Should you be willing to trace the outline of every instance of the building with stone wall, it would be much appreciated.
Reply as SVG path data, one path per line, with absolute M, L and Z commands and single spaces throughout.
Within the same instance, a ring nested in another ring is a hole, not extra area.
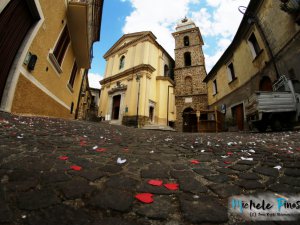
M 98 114 L 115 124 L 121 124 L 141 127 L 148 124 L 166 125 L 171 121 L 175 121 L 175 113 L 173 87 L 174 87 L 173 75 L 174 61 L 158 42 L 152 32 L 138 32 L 124 35 L 112 46 L 104 56 L 106 63 L 106 68 L 104 78 L 101 82 L 101 93 Z
M 244 17 L 232 42 L 216 64 L 204 79 L 208 87 L 208 103 L 211 108 L 217 107 L 225 113 L 228 125 L 240 130 L 246 129 L 247 125 L 245 115 L 245 101 L 256 91 L 272 91 L 272 85 L 281 75 L 285 75 L 292 79 L 294 83 L 299 83 L 300 77 L 300 66 L 299 62 L 300 56 L 300 28 L 297 23 L 300 12 L 299 1 L 290 0 L 289 3 L 282 3 L 278 0 L 263 0 L 261 1 L 251 0 L 244 14 Z M 293 11 L 283 11 L 284 4 L 289 4 L 293 2 L 296 7 Z
M 68 118 L 74 118 L 79 97 L 82 80 L 86 70 L 90 68 L 90 64 L 92 57 L 91 52 L 92 46 L 95 41 L 99 41 L 100 35 L 100 28 L 103 4 L 103 0 L 53 0 L 49 1 L 43 0 L 0 0 L 0 60 L 1 64 L 0 69 L 0 109 L 9 112 L 21 114 L 27 114 Z
M 203 81 L 206 75 L 205 65 L 203 51 L 202 52 L 203 40 L 199 28 L 189 19 L 184 18 L 177 26 L 176 30 L 173 34 L 175 41 L 175 68 L 174 72 L 175 84 L 175 102 L 177 115 L 176 118 L 176 128 L 178 131 L 191 132 L 198 132 L 198 123 L 200 116 L 200 110 L 207 110 L 207 90 L 206 85 Z

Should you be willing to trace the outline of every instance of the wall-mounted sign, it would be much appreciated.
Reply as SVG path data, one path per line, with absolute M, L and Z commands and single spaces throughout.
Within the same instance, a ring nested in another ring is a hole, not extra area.
M 190 98 L 185 98 L 185 103 L 192 103 L 192 97 L 188 97 Z

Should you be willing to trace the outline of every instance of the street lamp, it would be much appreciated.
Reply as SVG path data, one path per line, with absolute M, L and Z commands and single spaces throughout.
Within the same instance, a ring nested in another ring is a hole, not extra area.
M 137 105 L 137 109 L 136 124 L 136 128 L 140 127 L 138 126 L 138 122 L 139 118 L 138 119 L 139 115 L 139 103 L 140 89 L 140 81 L 141 75 L 139 74 L 136 75 L 136 80 L 139 84 L 138 88 L 138 92 Z

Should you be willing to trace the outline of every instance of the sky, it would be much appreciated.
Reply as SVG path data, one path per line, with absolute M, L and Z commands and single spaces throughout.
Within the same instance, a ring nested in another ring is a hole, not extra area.
M 200 29 L 204 42 L 203 50 L 205 58 L 206 69 L 208 73 L 232 41 L 244 14 L 239 11 L 239 6 L 247 7 L 250 0 L 104 0 L 101 30 L 100 37 L 100 42 L 95 43 L 93 49 L 93 56 L 91 68 L 89 72 L 89 82 L 91 87 L 96 88 L 100 88 L 99 81 L 103 79 L 105 71 L 106 62 L 102 56 L 125 34 L 143 31 L 152 31 L 157 38 L 158 43 L 174 58 L 174 54 L 175 42 L 172 34 L 175 30 L 176 24 L 185 17 L 191 18 Z

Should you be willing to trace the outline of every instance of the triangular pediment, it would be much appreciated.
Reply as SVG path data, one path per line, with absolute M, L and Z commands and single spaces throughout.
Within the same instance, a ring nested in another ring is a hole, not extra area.
M 136 42 L 144 37 L 148 36 L 152 36 L 154 39 L 155 41 L 156 37 L 153 34 L 153 33 L 149 31 L 145 31 L 143 32 L 139 32 L 127 34 L 123 35 L 109 50 L 105 53 L 104 58 L 106 58 L 110 55 L 126 47 L 127 46 Z

